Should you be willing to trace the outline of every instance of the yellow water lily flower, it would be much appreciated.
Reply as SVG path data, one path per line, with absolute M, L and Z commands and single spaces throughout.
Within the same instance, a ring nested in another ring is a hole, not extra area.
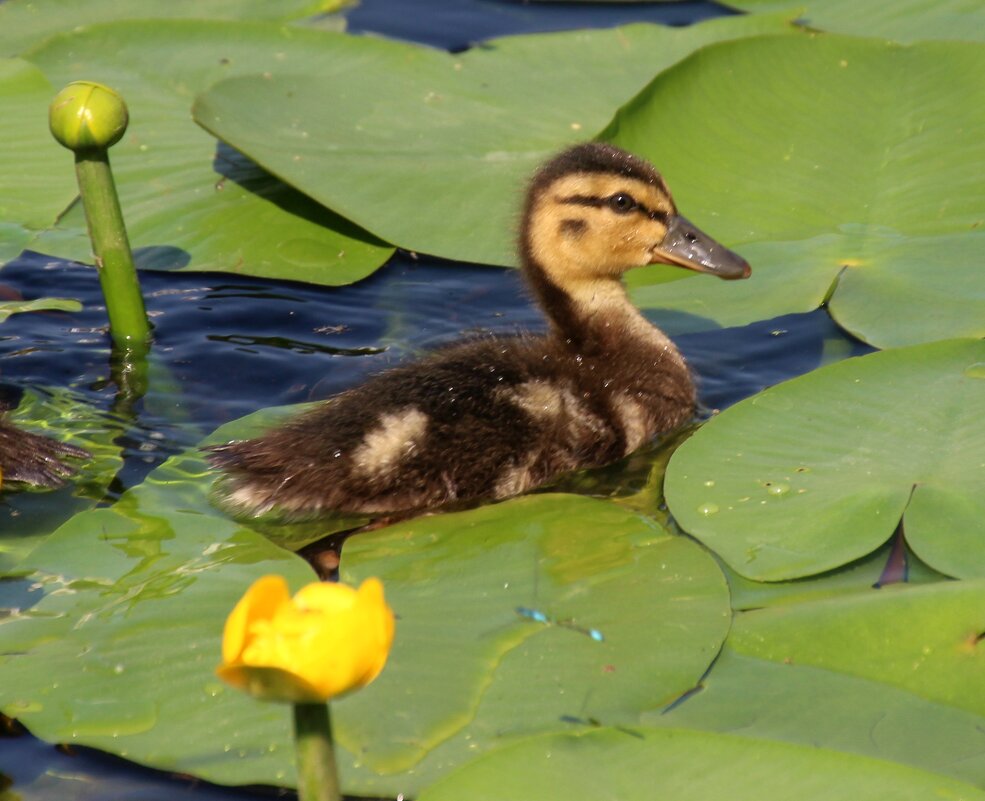
M 257 580 L 233 609 L 225 624 L 222 647 L 223 662 L 217 669 L 217 675 L 226 682 L 260 699 L 302 703 L 323 702 L 364 686 L 377 677 L 385 663 L 393 640 L 394 616 L 384 598 L 383 587 L 379 579 L 369 578 L 357 589 L 343 584 L 318 582 L 307 585 L 291 598 L 286 581 L 281 575 L 268 575 Z

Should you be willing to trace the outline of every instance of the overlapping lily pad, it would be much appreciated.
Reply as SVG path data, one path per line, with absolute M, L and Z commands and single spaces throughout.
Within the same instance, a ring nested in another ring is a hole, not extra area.
M 570 143 L 592 138 L 608 123 L 616 109 L 644 87 L 654 75 L 709 42 L 789 29 L 783 16 L 725 18 L 685 28 L 636 25 L 613 29 L 497 39 L 458 55 L 384 41 L 337 37 L 319 51 L 269 67 L 269 75 L 235 78 L 221 82 L 198 98 L 193 114 L 202 125 L 292 185 L 388 241 L 408 249 L 473 262 L 513 265 L 516 216 L 525 179 L 546 156 Z
M 787 9 L 799 13 L 802 20 L 811 27 L 834 32 L 883 37 L 905 42 L 927 39 L 985 41 L 985 6 L 975 0 L 899 0 L 891 3 L 861 3 L 852 0 L 727 0 L 726 4 L 746 12 L 767 12 Z
M 665 490 L 670 509 L 682 527 L 717 552 L 739 573 L 760 580 L 776 580 L 818 573 L 866 555 L 888 539 L 902 518 L 907 542 L 926 564 L 951 576 L 985 576 L 985 420 L 985 341 L 954 340 L 881 352 L 831 365 L 768 390 L 729 409 L 703 427 L 675 453 L 668 468 Z
M 86 0 L 85 4 L 70 0 L 6 0 L 0 7 L 0 49 L 4 55 L 16 54 L 58 32 L 65 32 L 102 22 L 151 18 L 159 20 L 181 18 L 238 20 L 249 19 L 286 20 L 333 11 L 345 4 L 345 0 L 170 0 L 166 3 L 148 3 L 141 0 Z
M 643 710 L 662 707 L 694 685 L 718 652 L 730 622 L 727 586 L 714 560 L 695 543 L 669 534 L 651 520 L 608 502 L 565 495 L 540 495 L 462 513 L 423 518 L 349 539 L 343 558 L 343 578 L 353 581 L 377 574 L 398 616 L 398 635 L 388 668 L 370 688 L 334 705 L 346 787 L 352 792 L 410 793 L 500 741 L 532 732 L 566 730 L 580 717 L 632 723 Z M 24 561 L 45 594 L 35 605 L 0 622 L 4 676 L 0 706 L 43 738 L 90 744 L 143 762 L 224 782 L 290 784 L 292 773 L 286 708 L 260 704 L 223 687 L 213 678 L 223 617 L 253 579 L 268 572 L 283 572 L 295 587 L 313 577 L 305 563 L 209 506 L 207 493 L 211 480 L 198 453 L 174 458 L 112 507 L 85 513 L 70 520 Z M 242 425 L 217 433 L 221 439 L 242 433 Z
M 881 588 L 903 583 L 909 586 L 950 580 L 948 577 L 928 567 L 894 537 L 890 542 L 865 557 L 819 575 L 784 581 L 759 582 L 748 579 L 723 565 L 731 590 L 733 611 L 747 611 L 869 592 L 874 588 Z
M 815 308 L 830 295 L 831 314 L 849 331 L 879 347 L 916 343 L 944 337 L 985 335 L 985 296 L 980 278 L 981 253 L 985 250 L 985 199 L 977 176 L 985 169 L 985 85 L 976 78 L 985 71 L 985 45 L 925 42 L 906 47 L 879 41 L 825 35 L 750 39 L 709 47 L 662 75 L 620 113 L 606 135 L 622 146 L 651 157 L 662 169 L 683 212 L 740 252 L 753 264 L 753 278 L 738 285 L 694 279 L 646 288 L 646 276 L 637 276 L 633 296 L 642 305 L 676 310 L 728 326 Z
M 138 266 L 169 270 L 190 269 L 224 271 L 333 284 L 352 282 L 372 272 L 393 253 L 390 247 L 264 172 L 232 149 L 220 146 L 189 119 L 188 109 L 195 93 L 222 76 L 260 72 L 291 61 L 289 55 L 321 50 L 329 34 L 271 24 L 188 21 L 155 21 L 98 25 L 54 38 L 25 55 L 56 87 L 77 79 L 97 80 L 118 90 L 129 104 L 131 124 L 125 137 L 110 153 Z M 58 256 L 85 261 L 91 260 L 81 209 L 75 207 L 51 230 L 25 243 L 22 236 L 15 244 Z M 72 154 L 52 143 L 44 158 L 72 179 Z M 49 99 L 23 110 L 45 125 Z M 17 167 L 10 174 L 16 197 L 30 174 Z
M 808 666 L 877 682 L 906 691 L 921 698 L 982 717 L 985 713 L 985 647 L 981 636 L 985 628 L 985 582 L 979 579 L 873 592 L 862 596 L 839 598 L 747 613 L 738 617 L 729 642 L 734 652 L 775 663 Z
M 36 311 L 79 311 L 82 307 L 80 302 L 74 299 L 49 297 L 30 300 L 6 301 L 0 301 L 0 323 L 6 321 L 10 316 L 15 314 Z
M 606 728 L 578 735 L 558 735 L 529 738 L 479 760 L 420 795 L 421 801 L 514 799 L 518 801 L 562 798 L 574 801 L 616 798 L 626 801 L 672 798 L 676 801 L 705 801 L 711 798 L 729 798 L 738 801 L 796 797 L 805 801 L 826 801 L 834 797 L 876 801 L 887 798 L 919 800 L 940 797 L 971 800 L 985 798 L 985 793 L 972 785 L 900 765 L 816 748 L 694 731 Z
M 777 740 L 848 752 L 897 762 L 955 778 L 981 787 L 985 781 L 985 716 L 936 701 L 884 682 L 875 668 L 868 677 L 801 663 L 798 659 L 779 661 L 737 653 L 727 646 L 710 673 L 702 682 L 701 690 L 665 713 L 643 715 L 645 725 L 733 733 L 759 740 Z M 900 641 L 886 642 L 887 652 L 877 666 L 906 657 L 906 648 L 912 645 L 913 631 Z M 837 651 L 846 651 L 846 640 L 837 640 L 828 646 Z M 827 608 L 837 614 L 844 610 Z
M 50 135 L 47 124 L 47 107 L 55 91 L 42 72 L 28 62 L 18 59 L 0 59 L 0 102 L 3 108 L 3 146 L 0 150 L 0 264 L 18 255 L 37 232 L 50 224 L 69 205 L 76 193 L 75 176 L 71 166 L 63 163 L 63 150 Z M 0 15 L 5 6 L 0 3 Z

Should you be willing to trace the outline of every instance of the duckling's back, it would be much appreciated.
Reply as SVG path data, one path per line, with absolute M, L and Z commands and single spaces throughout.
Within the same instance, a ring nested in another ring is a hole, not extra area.
M 256 439 L 219 446 L 211 451 L 210 462 L 228 472 L 227 501 L 234 508 L 257 515 L 275 509 L 290 516 L 326 512 L 387 513 L 435 507 L 458 501 L 507 498 L 537 486 L 570 469 L 606 464 L 632 451 L 657 431 L 675 427 L 691 416 L 693 387 L 679 360 L 667 357 L 644 366 L 574 354 L 548 337 L 491 338 L 443 350 L 428 359 L 383 373 Z

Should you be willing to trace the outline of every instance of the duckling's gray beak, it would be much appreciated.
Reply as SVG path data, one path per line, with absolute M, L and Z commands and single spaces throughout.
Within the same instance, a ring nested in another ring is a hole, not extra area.
M 719 243 L 703 232 L 682 216 L 676 216 L 671 218 L 667 232 L 662 242 L 652 252 L 652 263 L 666 263 L 712 274 L 724 279 L 731 280 L 748 278 L 751 273 L 751 268 L 744 258 Z

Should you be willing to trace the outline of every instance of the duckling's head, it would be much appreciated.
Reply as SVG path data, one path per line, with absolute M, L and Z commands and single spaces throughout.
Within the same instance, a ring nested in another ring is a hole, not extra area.
M 747 262 L 739 255 L 719 244 L 680 215 L 663 178 L 647 161 L 606 143 L 588 143 L 569 148 L 544 165 L 535 175 L 528 190 L 521 229 L 520 248 L 528 272 L 540 270 L 555 286 L 564 287 L 607 279 L 617 279 L 630 268 L 657 263 L 672 264 L 730 279 L 747 278 L 751 271 Z

